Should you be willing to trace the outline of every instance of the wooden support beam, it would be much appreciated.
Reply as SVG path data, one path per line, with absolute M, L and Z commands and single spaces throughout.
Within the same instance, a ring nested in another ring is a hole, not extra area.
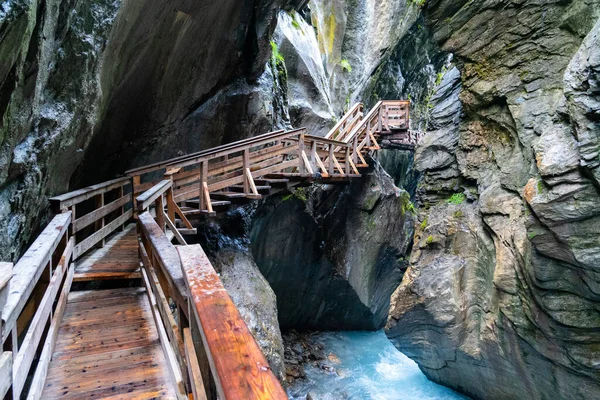
M 249 186 L 250 192 L 250 194 L 256 195 L 260 195 L 257 189 L 251 172 L 249 168 L 244 169 L 245 176 L 245 180 L 246 184 L 244 186 L 244 193 L 249 193 L 247 189 Z
M 183 245 L 187 245 L 187 243 L 183 237 L 180 232 L 176 227 L 174 223 L 175 222 L 172 222 L 168 215 L 164 214 L 164 212 L 163 211 L 164 216 L 163 216 L 166 223 L 169 228 L 173 233 L 179 244 Z
M 314 174 L 314 172 L 312 168 L 309 160 L 305 152 L 303 151 L 302 150 L 301 156 L 304 163 L 304 170 L 308 171 L 309 174 Z
M 199 361 L 196 354 L 190 328 L 184 328 L 183 333 L 185 349 L 185 357 L 187 361 L 187 367 L 194 400 L 207 400 L 207 397 L 202 375 L 199 365 Z

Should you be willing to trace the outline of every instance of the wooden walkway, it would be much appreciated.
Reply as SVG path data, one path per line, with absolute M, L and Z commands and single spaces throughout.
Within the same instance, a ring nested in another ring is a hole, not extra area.
M 129 224 L 120 232 L 113 236 L 110 240 L 106 242 L 103 248 L 88 253 L 75 263 L 75 269 L 74 282 L 87 281 L 141 278 L 138 250 L 138 244 L 135 224 Z
M 70 293 L 58 334 L 58 337 L 42 395 L 42 399 L 136 399 L 177 398 L 169 376 L 165 357 L 162 350 L 145 289 L 141 288 L 123 288 L 121 289 L 85 291 Z
M 126 176 L 51 198 L 50 202 L 56 214 L 12 269 L 10 264 L 0 264 L 0 398 L 26 399 L 138 399 L 161 398 L 212 400 L 285 400 L 287 396 L 200 245 L 187 245 L 185 237 L 197 233 L 191 221 L 196 216 L 212 216 L 244 202 L 313 182 L 338 183 L 361 177 L 361 169 L 368 167 L 369 153 L 380 149 L 379 141 L 415 147 L 423 134 L 409 130 L 409 101 L 380 101 L 365 117 L 362 103 L 356 104 L 325 137 L 309 135 L 305 129 L 272 132 L 128 171 Z M 72 282 L 92 282 L 91 289 L 112 280 L 127 281 L 120 289 L 73 291 Z

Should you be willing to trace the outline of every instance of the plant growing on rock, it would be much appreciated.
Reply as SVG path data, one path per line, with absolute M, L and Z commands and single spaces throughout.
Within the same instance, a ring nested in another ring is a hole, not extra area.
M 461 204 L 466 200 L 466 195 L 462 193 L 456 193 L 452 195 L 447 201 L 448 204 L 460 205 Z
M 349 73 L 352 72 L 352 68 L 348 60 L 346 59 L 342 59 L 340 63 L 341 66 L 344 71 Z
M 279 51 L 278 45 L 272 40 L 271 39 L 270 43 L 272 50 L 272 58 L 277 62 L 284 62 L 285 60 L 283 56 Z

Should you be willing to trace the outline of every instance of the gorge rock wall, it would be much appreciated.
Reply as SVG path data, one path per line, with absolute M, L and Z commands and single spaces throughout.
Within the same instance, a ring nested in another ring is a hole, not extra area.
M 412 237 L 414 216 L 409 194 L 395 187 L 391 178 L 378 168 L 347 185 L 315 187 L 308 189 L 296 189 L 293 194 L 269 197 L 256 211 L 250 234 L 252 252 L 256 263 L 276 294 L 280 325 L 283 329 L 344 330 L 380 329 L 386 321 L 391 294 L 402 278 Z
M 600 124 L 598 78 L 600 4 L 596 1 L 427 1 L 422 13 L 433 38 L 444 52 L 452 53 L 459 79 L 450 84 L 450 76 L 444 77 L 448 84 L 431 106 L 444 104 L 445 120 L 428 134 L 415 155 L 415 167 L 424 174 L 417 192 L 419 220 L 411 262 L 400 287 L 394 292 L 386 332 L 396 346 L 416 361 L 429 378 L 477 398 L 496 399 L 530 398 L 537 399 L 575 398 L 592 399 L 600 397 L 600 274 L 600 187 L 598 177 Z

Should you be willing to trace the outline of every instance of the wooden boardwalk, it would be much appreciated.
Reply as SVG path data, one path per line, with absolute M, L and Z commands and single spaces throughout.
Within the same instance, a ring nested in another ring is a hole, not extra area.
M 128 224 L 123 231 L 116 234 L 110 240 L 106 242 L 104 247 L 93 251 L 87 254 L 75 263 L 75 270 L 74 281 L 86 281 L 141 278 L 139 265 L 138 245 L 135 224 Z
M 360 178 L 362 168 L 368 168 L 369 153 L 380 149 L 379 140 L 415 148 L 423 133 L 409 131 L 409 101 L 379 101 L 365 117 L 362 103 L 356 104 L 325 137 L 309 135 L 305 129 L 272 132 L 128 171 L 126 176 L 51 198 L 50 202 L 56 214 L 15 265 L 0 264 L 0 398 L 25 399 L 126 399 L 172 398 L 180 400 L 285 400 L 287 396 L 200 245 L 187 245 L 186 237 L 197 233 L 192 221 L 201 216 L 206 217 L 264 196 L 317 182 L 332 184 Z M 108 281 L 112 289 L 75 291 L 72 282 L 89 289 L 101 287 Z
M 120 288 L 116 289 L 82 291 L 69 293 L 42 396 L 45 399 L 124 399 L 176 398 L 146 292 L 145 288 Z M 92 251 L 76 264 L 74 281 L 78 275 L 81 280 L 127 278 L 136 275 L 140 277 L 137 238 L 135 234 L 135 225 L 131 224 L 123 232 L 119 232 L 107 241 L 104 248 Z

